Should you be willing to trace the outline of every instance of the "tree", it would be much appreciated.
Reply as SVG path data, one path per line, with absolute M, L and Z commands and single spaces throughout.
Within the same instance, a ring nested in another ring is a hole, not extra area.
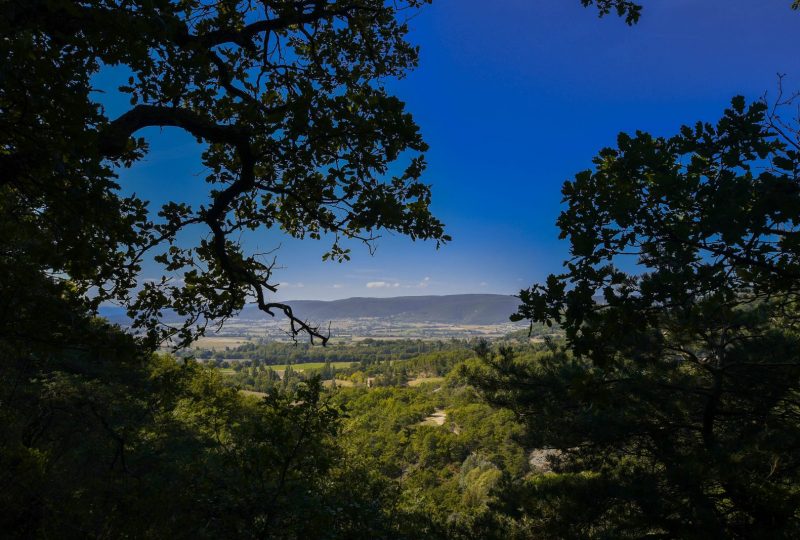
M 209 321 L 225 319 L 251 299 L 266 313 L 284 312 L 295 331 L 323 339 L 327 337 L 294 314 L 289 306 L 268 300 L 278 286 L 270 280 L 273 263 L 244 252 L 235 239 L 242 231 L 276 227 L 296 238 L 329 238 L 332 243 L 324 258 L 347 260 L 349 251 L 342 240 L 357 239 L 371 245 L 381 229 L 395 230 L 416 239 L 448 240 L 441 223 L 429 213 L 430 188 L 421 182 L 426 146 L 402 102 L 385 91 L 384 79 L 401 76 L 417 62 L 417 49 L 404 40 L 408 29 L 402 18 L 427 0 L 385 3 L 381 0 L 228 1 L 211 4 L 197 0 L 140 2 L 116 0 L 90 2 L 5 0 L 1 5 L 5 81 L 0 92 L 4 200 L 18 221 L 31 224 L 37 245 L 40 271 L 68 278 L 91 298 L 91 308 L 111 299 L 129 306 L 137 327 L 147 330 L 155 341 L 173 336 L 176 331 L 160 323 L 160 312 L 169 307 L 187 319 L 177 336 L 186 345 Z M 202 158 L 211 188 L 209 204 L 194 209 L 182 201 L 169 201 L 154 213 L 142 199 L 120 196 L 116 179 L 118 169 L 132 166 L 147 154 L 147 141 L 134 136 L 147 126 L 179 127 L 207 145 Z M 130 96 L 131 109 L 112 120 L 92 97 L 104 89 L 95 87 L 92 76 L 107 65 L 125 66 L 130 72 L 129 83 L 118 89 Z M 164 278 L 134 291 L 143 259 L 151 255 L 170 273 L 183 274 L 183 285 Z M 193 247 L 178 243 L 175 236 L 193 224 L 204 226 L 209 233 Z M 407 159 L 403 168 L 393 165 L 402 157 Z
M 244 253 L 234 239 L 241 231 L 266 227 L 282 228 L 290 236 L 332 239 L 329 259 L 347 259 L 346 238 L 371 243 L 382 228 L 419 238 L 447 242 L 442 224 L 429 213 L 430 191 L 420 180 L 425 144 L 402 102 L 385 91 L 384 79 L 401 75 L 416 64 L 417 50 L 405 41 L 407 27 L 401 18 L 425 2 L 339 1 L 39 1 L 1 0 L 0 5 L 0 291 L 0 402 L 3 532 L 13 536 L 262 536 L 279 530 L 282 537 L 391 537 L 392 519 L 375 510 L 380 485 L 352 489 L 349 468 L 339 463 L 334 443 L 339 413 L 326 405 L 315 382 L 286 381 L 297 391 L 258 401 L 241 396 L 197 364 L 152 356 L 152 346 L 167 337 L 185 345 L 202 332 L 207 321 L 224 319 L 254 299 L 265 312 L 283 311 L 295 330 L 326 337 L 282 304 L 269 301 L 271 263 Z M 123 196 L 116 176 L 121 168 L 134 166 L 147 152 L 147 142 L 135 136 L 148 125 L 186 130 L 207 146 L 202 158 L 211 186 L 209 204 L 195 209 L 178 200 L 153 210 L 139 198 Z M 106 65 L 128 69 L 130 110 L 112 119 L 98 103 L 94 77 Z M 140 341 L 90 316 L 107 300 L 123 303 L 150 340 Z M 181 285 L 164 280 L 136 288 L 144 257 L 160 261 L 166 273 L 183 274 Z M 208 234 L 192 247 L 175 242 L 182 230 L 202 225 Z M 162 324 L 161 313 L 170 307 L 187 320 L 177 331 Z M 341 504 L 346 485 L 350 500 Z
M 250 398 L 223 384 L 218 373 L 193 361 L 181 362 L 143 350 L 133 338 L 99 319 L 75 314 L 82 303 L 55 287 L 39 283 L 15 312 L 15 328 L 35 328 L 43 316 L 48 324 L 39 333 L 0 340 L 0 423 L 4 435 L 0 439 L 0 527 L 9 538 L 184 537 L 266 537 L 265 529 L 275 527 L 280 538 L 308 538 L 329 534 L 342 537 L 378 536 L 382 529 L 375 526 L 374 497 L 359 490 L 351 491 L 346 514 L 338 511 L 344 490 L 350 488 L 352 470 L 342 461 L 336 446 L 340 412 L 328 403 L 317 380 L 300 387 L 295 395 L 274 394 L 264 401 Z M 388 519 L 380 527 L 392 528 L 392 520 Z
M 677 537 L 788 538 L 800 535 L 800 343 L 798 301 L 800 278 L 800 138 L 797 118 L 781 116 L 797 98 L 779 96 L 775 108 L 736 97 L 717 124 L 698 123 L 667 139 L 640 133 L 618 136 L 618 148 L 601 150 L 592 169 L 579 174 L 562 189 L 567 207 L 557 222 L 572 251 L 564 273 L 521 293 L 522 305 L 516 318 L 562 325 L 568 345 L 530 362 L 519 361 L 507 350 L 496 356 L 484 350 L 485 365 L 469 374 L 492 401 L 515 409 L 527 421 L 532 447 L 554 449 L 553 465 L 559 476 L 539 478 L 528 487 L 528 509 L 541 533 L 556 537 Z
M 607 15 L 613 11 L 619 16 L 625 18 L 626 23 L 630 25 L 638 22 L 641 15 L 642 6 L 630 0 L 581 0 L 582 6 L 596 5 L 601 17 Z

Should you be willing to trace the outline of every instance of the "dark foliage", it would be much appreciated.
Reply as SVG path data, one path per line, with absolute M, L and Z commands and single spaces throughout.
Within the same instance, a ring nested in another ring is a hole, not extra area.
M 800 138 L 795 118 L 780 116 L 794 98 L 781 99 L 775 108 L 737 98 L 716 125 L 699 123 L 666 140 L 641 133 L 619 136 L 618 148 L 603 150 L 595 160 L 595 170 L 583 172 L 563 187 L 567 207 L 557 222 L 573 251 L 564 273 L 520 294 L 524 304 L 517 317 L 562 326 L 568 345 L 534 361 L 520 361 L 508 350 L 496 355 L 484 349 L 485 366 L 468 374 L 493 402 L 512 408 L 526 421 L 532 446 L 551 450 L 557 475 L 542 477 L 526 487 L 527 513 L 532 516 L 532 529 L 547 537 L 794 538 L 800 533 L 800 337 L 798 333 L 798 285 L 800 281 Z M 617 263 L 632 256 L 636 264 Z

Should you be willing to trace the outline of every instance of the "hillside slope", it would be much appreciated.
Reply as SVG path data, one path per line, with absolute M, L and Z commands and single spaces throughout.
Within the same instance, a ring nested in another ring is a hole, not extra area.
M 520 301 L 513 296 L 493 294 L 460 294 L 439 296 L 411 296 L 384 298 L 357 297 L 331 301 L 301 300 L 287 301 L 299 316 L 307 320 L 321 323 L 331 321 L 350 319 L 378 319 L 408 323 L 434 323 L 460 325 L 495 325 L 509 322 L 509 316 L 517 310 Z M 116 323 L 127 325 L 129 321 L 122 308 L 105 306 L 100 308 L 100 315 Z M 273 319 L 250 304 L 236 318 L 248 320 Z M 164 311 L 164 321 L 170 323 L 178 321 L 178 317 L 170 311 Z
M 509 316 L 517 310 L 520 301 L 513 296 L 490 294 L 463 294 L 440 296 L 411 296 L 388 298 L 374 298 L 358 297 L 332 301 L 321 301 L 301 300 L 288 302 L 300 316 L 306 319 L 318 321 L 349 319 L 372 318 L 396 320 L 406 322 L 431 322 L 449 324 L 489 325 L 509 322 Z M 253 306 L 249 306 L 241 313 L 240 318 L 262 318 L 263 314 Z

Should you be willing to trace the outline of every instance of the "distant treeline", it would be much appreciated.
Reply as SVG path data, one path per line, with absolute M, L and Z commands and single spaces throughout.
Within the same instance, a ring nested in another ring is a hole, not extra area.
M 234 348 L 222 351 L 200 350 L 194 352 L 194 356 L 199 359 L 236 360 L 257 360 L 266 365 L 275 365 L 295 363 L 340 362 L 376 363 L 385 361 L 406 360 L 426 353 L 470 348 L 471 341 L 465 340 L 432 341 L 414 340 L 382 340 L 366 339 L 354 344 L 335 344 L 324 347 L 314 346 L 307 343 L 294 343 L 261 341 L 257 343 L 246 343 Z
M 417 377 L 442 377 L 451 372 L 454 367 L 468 359 L 476 357 L 474 351 L 465 347 L 425 353 L 409 359 L 378 361 L 366 359 L 346 365 L 335 365 L 328 361 L 321 367 L 304 368 L 300 371 L 293 369 L 291 365 L 286 366 L 281 376 L 271 367 L 257 359 L 238 362 L 225 362 L 223 367 L 231 367 L 234 372 L 225 379 L 228 384 L 243 390 L 267 392 L 277 389 L 293 392 L 299 384 L 317 376 L 324 380 L 346 380 L 357 386 L 403 386 L 411 379 Z

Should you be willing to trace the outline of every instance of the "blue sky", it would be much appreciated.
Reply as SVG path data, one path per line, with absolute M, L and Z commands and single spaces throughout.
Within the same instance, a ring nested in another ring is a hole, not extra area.
M 568 248 L 553 224 L 560 210 L 560 185 L 577 171 L 588 168 L 597 150 L 614 143 L 617 132 L 641 129 L 661 135 L 672 135 L 681 124 L 715 120 L 735 93 L 754 99 L 776 90 L 777 73 L 786 73 L 785 87 L 800 90 L 800 57 L 797 48 L 800 31 L 800 13 L 789 10 L 790 0 L 646 0 L 642 21 L 632 28 L 615 18 L 598 19 L 593 11 L 581 8 L 578 0 L 436 0 L 412 20 L 412 40 L 421 47 L 421 66 L 405 79 L 389 85 L 414 115 L 430 147 L 426 180 L 433 185 L 433 210 L 446 224 L 454 241 L 437 251 L 432 243 L 415 243 L 401 236 L 384 236 L 372 257 L 364 247 L 353 243 L 353 260 L 343 264 L 321 262 L 326 243 L 290 240 L 269 230 L 250 240 L 251 247 L 263 252 L 279 247 L 277 281 L 283 282 L 278 299 L 330 299 L 357 296 L 386 296 L 464 293 L 513 293 L 559 270 Z M 175 130 L 151 131 L 152 151 L 145 162 L 122 174 L 123 186 L 157 205 L 168 199 L 203 200 L 208 188 L 200 175 L 199 148 L 192 139 Z M 187 231 L 187 237 L 203 231 Z

